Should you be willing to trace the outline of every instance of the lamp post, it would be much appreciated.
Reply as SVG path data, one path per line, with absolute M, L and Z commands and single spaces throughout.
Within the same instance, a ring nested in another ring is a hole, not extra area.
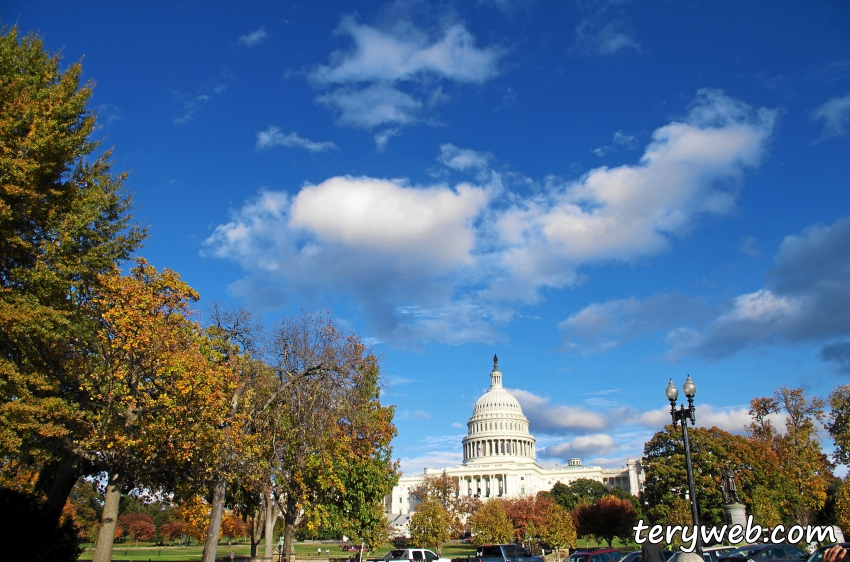
M 681 404 L 677 411 L 676 402 L 678 395 L 678 391 L 671 378 L 666 389 L 666 396 L 671 405 L 671 414 L 674 426 L 681 421 L 684 445 L 685 457 L 693 524 L 697 534 L 696 552 L 702 556 L 702 547 L 699 529 L 699 514 L 694 482 L 690 445 L 687 424 L 688 419 L 693 426 L 695 422 L 695 408 L 693 404 L 693 398 L 696 392 L 696 387 L 689 374 L 683 386 L 684 393 L 688 400 L 688 408 Z

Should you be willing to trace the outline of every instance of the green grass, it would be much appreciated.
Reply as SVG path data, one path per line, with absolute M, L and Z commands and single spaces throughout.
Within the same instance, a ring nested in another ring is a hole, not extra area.
M 203 549 L 202 545 L 171 547 L 156 546 L 150 543 L 141 543 L 137 546 L 125 543 L 114 544 L 112 560 L 118 561 L 187 562 L 197 562 L 201 560 Z M 346 558 L 357 553 L 348 553 L 339 549 L 340 543 L 299 543 L 295 544 L 296 557 L 300 559 L 323 561 Z M 447 542 L 442 546 L 442 557 L 449 558 L 470 557 L 475 555 L 475 546 L 469 543 Z M 228 559 L 231 549 L 238 556 L 250 556 L 250 545 L 242 543 L 230 547 L 224 543 L 218 546 L 216 555 L 218 559 Z M 605 542 L 599 543 L 579 538 L 577 548 L 608 546 Z M 626 553 L 637 548 L 633 543 L 622 544 L 619 540 L 615 540 L 613 546 Z M 80 556 L 79 561 L 93 560 L 93 545 L 85 543 L 86 551 Z M 387 543 L 374 551 L 370 558 L 379 557 L 395 547 Z M 258 550 L 261 556 L 264 549 L 264 543 L 261 543 Z M 546 556 L 547 561 L 555 561 L 555 556 Z M 323 548 L 321 556 L 316 553 L 319 547 Z M 561 561 L 566 557 L 566 551 L 562 551 Z

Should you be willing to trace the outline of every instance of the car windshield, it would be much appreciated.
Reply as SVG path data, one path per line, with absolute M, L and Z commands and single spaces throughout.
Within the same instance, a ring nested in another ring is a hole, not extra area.
M 588 555 L 574 555 L 569 557 L 568 561 L 573 562 L 587 562 L 588 558 Z
M 531 555 L 525 548 L 519 545 L 504 545 L 505 555 L 508 557 L 527 557 Z
M 392 550 L 388 555 L 388 560 L 408 560 L 407 550 Z

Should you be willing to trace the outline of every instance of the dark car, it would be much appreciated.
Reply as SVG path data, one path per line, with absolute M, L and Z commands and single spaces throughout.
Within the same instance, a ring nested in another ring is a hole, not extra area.
M 567 560 L 567 562 L 610 562 L 621 561 L 622 555 L 618 550 L 611 548 L 600 548 L 590 551 L 578 551 L 572 554 Z
M 628 554 L 619 561 L 621 562 L 642 562 L 642 551 L 636 551 Z M 661 553 L 665 561 L 669 561 L 671 557 L 675 554 L 674 551 L 668 550 L 661 550 Z
M 807 560 L 807 562 L 819 562 L 822 560 L 824 552 L 829 548 L 837 545 L 835 544 L 830 544 L 821 547 L 816 550 L 811 554 Z M 836 543 L 845 548 L 850 548 L 850 542 Z
M 761 545 L 754 545 L 741 547 L 734 550 L 725 556 L 718 559 L 721 562 L 741 562 L 744 560 L 749 560 L 753 562 L 795 562 L 805 560 L 809 557 L 809 554 L 803 550 L 795 546 L 786 544 L 765 544 Z

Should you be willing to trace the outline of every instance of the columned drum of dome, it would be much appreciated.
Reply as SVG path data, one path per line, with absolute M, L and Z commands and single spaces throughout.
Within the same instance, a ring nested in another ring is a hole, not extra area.
M 463 465 L 467 465 L 498 460 L 534 463 L 536 458 L 534 437 L 529 433 L 529 424 L 518 401 L 502 387 L 502 374 L 498 368 L 498 358 L 494 356 L 494 366 L 490 374 L 491 384 L 487 392 L 479 398 L 474 407 L 472 416 L 468 422 L 468 435 L 462 440 L 463 458 Z

